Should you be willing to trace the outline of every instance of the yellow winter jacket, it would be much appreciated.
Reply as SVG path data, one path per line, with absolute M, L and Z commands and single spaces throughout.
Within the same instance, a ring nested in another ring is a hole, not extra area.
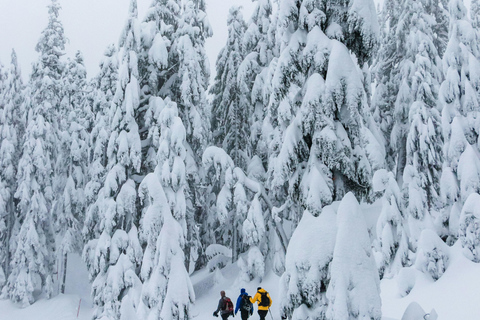
M 258 301 L 258 304 L 262 303 L 261 302 L 261 297 L 262 297 L 261 293 L 266 293 L 266 292 L 263 288 L 258 291 L 257 292 L 254 297 L 250 298 L 251 303 L 253 304 Z M 272 300 L 268 292 L 267 291 L 267 296 L 270 300 L 270 303 L 268 307 L 258 305 L 258 310 L 268 310 L 269 308 L 272 304 Z

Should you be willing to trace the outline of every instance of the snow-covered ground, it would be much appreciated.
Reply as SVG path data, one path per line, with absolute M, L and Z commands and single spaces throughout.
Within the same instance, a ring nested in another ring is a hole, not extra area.
M 450 263 L 445 273 L 439 280 L 435 282 L 427 275 L 417 271 L 415 285 L 409 295 L 403 298 L 399 296 L 397 288 L 397 283 L 396 279 L 385 279 L 381 282 L 382 312 L 384 316 L 400 319 L 408 304 L 414 301 L 418 302 L 427 313 L 433 308 L 438 314 L 438 320 L 471 320 L 480 319 L 480 264 L 477 264 L 464 257 L 461 251 L 460 243 L 457 242 L 454 246 L 450 248 Z
M 400 320 L 408 305 L 412 302 L 417 302 L 428 313 L 434 308 L 438 314 L 438 320 L 475 320 L 480 319 L 480 264 L 474 263 L 463 256 L 460 244 L 456 243 L 450 250 L 450 263 L 445 273 L 436 283 L 428 276 L 416 270 L 412 274 L 415 279 L 415 285 L 409 294 L 402 298 L 397 290 L 397 278 L 381 280 L 381 291 L 383 320 Z M 0 320 L 50 320 L 91 319 L 92 314 L 91 301 L 89 294 L 90 287 L 85 266 L 78 256 L 73 256 L 69 261 L 66 290 L 67 294 L 54 297 L 50 300 L 39 300 L 28 308 L 22 309 L 8 301 L 0 301 Z M 270 292 L 273 301 L 272 312 L 273 319 L 280 319 L 278 304 L 278 288 L 279 278 L 271 272 L 261 283 L 253 281 L 247 284 L 241 282 L 236 278 L 240 270 L 236 264 L 232 264 L 219 271 L 211 273 L 206 270 L 202 270 L 192 275 L 192 281 L 196 295 L 196 303 L 192 311 L 195 319 L 212 319 L 212 312 L 216 309 L 221 290 L 225 290 L 227 295 L 235 303 L 241 288 L 245 288 L 250 295 L 254 294 L 258 285 Z M 374 211 L 364 207 L 364 212 L 368 218 L 374 219 Z M 80 299 L 82 300 L 78 319 L 77 314 Z M 258 319 L 256 313 L 252 319 Z

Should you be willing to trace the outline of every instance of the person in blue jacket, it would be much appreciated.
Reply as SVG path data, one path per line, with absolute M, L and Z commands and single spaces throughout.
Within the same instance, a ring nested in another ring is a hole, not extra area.
M 249 316 L 253 314 L 253 305 L 250 301 L 250 297 L 246 292 L 246 291 L 243 287 L 237 300 L 235 311 L 235 316 L 237 313 L 239 309 L 241 313 L 241 319 L 243 320 L 247 320 Z

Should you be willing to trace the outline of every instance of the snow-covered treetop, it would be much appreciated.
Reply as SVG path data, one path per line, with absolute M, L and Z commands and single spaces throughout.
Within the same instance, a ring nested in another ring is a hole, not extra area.
M 40 53 L 44 65 L 57 70 L 53 74 L 49 74 L 49 76 L 59 75 L 61 68 L 58 59 L 65 54 L 64 51 L 65 49 L 66 39 L 64 35 L 64 29 L 62 24 L 59 19 L 59 12 L 61 8 L 58 0 L 52 0 L 48 8 L 49 19 L 47 28 L 43 30 L 40 38 L 36 47 L 36 51 Z M 53 78 L 57 80 L 57 77 Z

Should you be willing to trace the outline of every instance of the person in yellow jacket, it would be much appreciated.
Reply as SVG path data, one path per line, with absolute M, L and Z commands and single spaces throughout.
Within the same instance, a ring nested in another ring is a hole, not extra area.
M 262 288 L 258 286 L 256 295 L 255 296 L 250 298 L 251 303 L 253 304 L 258 301 L 258 313 L 260 317 L 260 320 L 265 320 L 267 314 L 269 309 L 272 304 L 272 300 L 268 292 Z

